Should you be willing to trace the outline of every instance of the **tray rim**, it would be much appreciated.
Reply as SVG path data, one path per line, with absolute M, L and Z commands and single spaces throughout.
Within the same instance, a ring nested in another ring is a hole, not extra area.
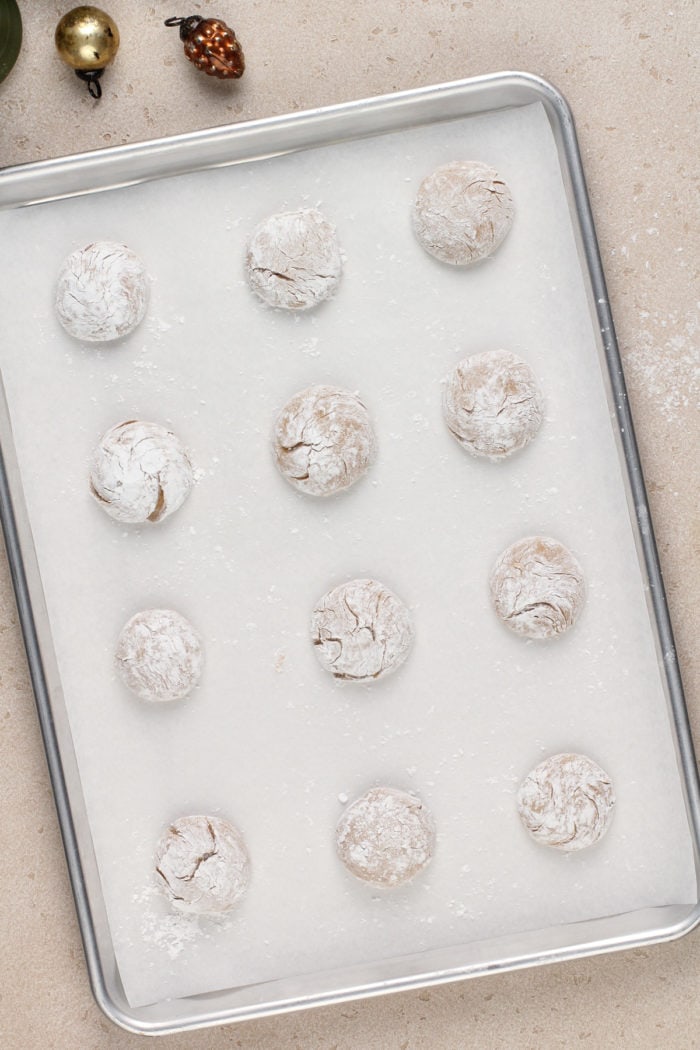
M 623 372 L 573 119 L 567 101 L 555 87 L 538 76 L 523 72 L 503 72 L 422 87 L 324 107 L 0 169 L 0 208 L 12 208 L 121 187 L 184 173 L 277 155 L 354 138 L 368 137 L 401 128 L 539 101 L 543 104 L 559 148 L 574 228 L 583 261 L 582 272 L 597 321 L 615 412 L 615 435 L 625 463 L 628 494 L 635 508 L 631 520 L 649 586 L 649 600 L 665 679 L 672 726 L 696 861 L 700 852 L 700 786 L 687 709 Z M 700 925 L 700 898 L 695 904 L 644 910 L 668 921 L 655 923 L 644 933 L 594 937 L 563 946 L 507 954 L 499 961 L 464 964 L 435 971 L 353 984 L 338 991 L 288 997 L 266 1003 L 202 1013 L 176 1021 L 148 1021 L 137 1015 L 145 1008 L 124 1010 L 111 993 L 97 938 L 96 921 L 91 908 L 69 786 L 73 747 L 59 742 L 35 612 L 43 613 L 30 584 L 33 550 L 26 551 L 20 535 L 31 535 L 8 425 L 0 443 L 0 518 L 31 678 L 92 990 L 97 1004 L 109 1019 L 128 1031 L 141 1034 L 173 1033 L 455 981 L 484 973 L 503 972 L 677 939 Z M 469 96 L 483 92 L 497 99 L 499 92 L 521 98 L 460 110 Z M 416 110 L 437 100 L 456 110 L 439 118 L 416 119 Z M 249 150 L 272 132 L 281 140 L 273 151 L 235 156 L 236 147 Z M 319 125 L 337 129 L 334 139 L 319 140 Z M 374 116 L 381 126 L 366 130 L 367 116 Z M 572 925 L 594 929 L 601 919 Z M 211 160 L 196 161 L 206 147 Z M 111 173 L 115 166 L 120 177 L 115 181 Z

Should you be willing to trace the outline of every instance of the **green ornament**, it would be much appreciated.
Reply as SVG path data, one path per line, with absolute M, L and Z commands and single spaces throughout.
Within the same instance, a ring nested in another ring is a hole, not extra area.
M 21 47 L 22 37 L 22 25 L 20 12 L 15 0 L 0 0 L 0 81 L 4 80 L 14 65 Z

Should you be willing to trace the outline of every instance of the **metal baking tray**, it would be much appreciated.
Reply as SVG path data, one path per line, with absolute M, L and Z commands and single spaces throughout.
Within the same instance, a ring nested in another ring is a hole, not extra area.
M 483 937 L 465 935 L 457 942 L 436 947 L 417 946 L 347 965 L 327 966 L 313 973 L 302 965 L 296 974 L 132 1006 L 123 985 L 96 852 L 74 740 L 78 727 L 69 720 L 51 618 L 32 533 L 43 527 L 28 510 L 22 488 L 35 484 L 19 466 L 11 394 L 0 408 L 0 514 L 91 983 L 97 1002 L 111 1020 L 131 1031 L 155 1034 L 186 1030 L 584 956 L 676 938 L 690 931 L 700 920 L 697 875 L 685 899 L 659 906 L 621 909 L 615 914 Z M 564 98 L 547 82 L 524 73 L 503 73 L 429 87 L 343 105 L 13 168 L 0 172 L 0 208 L 12 209 L 95 193 L 231 165 L 254 166 L 269 159 L 424 128 L 451 127 L 466 119 L 481 118 L 539 104 L 544 109 L 556 149 L 596 347 L 600 358 L 612 432 L 618 449 L 631 529 L 639 559 L 668 724 L 669 745 L 674 751 L 684 823 L 693 869 L 697 873 L 700 836 L 700 791 L 682 686 L 620 360 L 572 117 Z

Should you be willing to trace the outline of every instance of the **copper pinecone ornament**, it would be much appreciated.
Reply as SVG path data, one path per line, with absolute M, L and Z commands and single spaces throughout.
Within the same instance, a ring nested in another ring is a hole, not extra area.
M 221 79 L 236 79 L 241 77 L 245 68 L 245 61 L 243 51 L 234 31 L 221 20 L 212 18 L 203 19 L 199 16 L 192 16 L 185 18 L 169 18 L 164 25 L 179 27 L 180 37 L 184 44 L 185 55 L 196 67 L 211 76 Z

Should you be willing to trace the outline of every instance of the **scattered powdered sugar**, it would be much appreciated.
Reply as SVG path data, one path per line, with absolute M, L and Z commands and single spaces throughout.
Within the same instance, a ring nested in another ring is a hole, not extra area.
M 185 948 L 202 933 L 199 916 L 179 913 L 164 916 L 158 908 L 156 900 L 160 895 L 155 887 L 149 887 L 135 898 L 135 903 L 140 906 L 141 924 L 141 935 L 144 943 L 166 952 L 170 959 L 176 959 Z
M 162 904 L 162 894 L 156 886 L 150 886 L 134 896 L 134 903 L 138 905 L 141 922 L 140 935 L 144 945 L 165 953 L 173 961 L 194 942 L 199 939 L 207 939 L 213 931 L 224 933 L 233 928 L 237 921 L 236 916 L 230 912 L 217 915 L 201 915 L 178 912 L 163 915 Z
M 641 315 L 646 324 L 639 332 L 624 360 L 625 369 L 632 383 L 640 388 L 653 400 L 667 420 L 672 421 L 679 411 L 688 408 L 696 412 L 700 409 L 700 319 L 696 313 L 684 319 L 674 313 L 664 316 L 645 312 Z

